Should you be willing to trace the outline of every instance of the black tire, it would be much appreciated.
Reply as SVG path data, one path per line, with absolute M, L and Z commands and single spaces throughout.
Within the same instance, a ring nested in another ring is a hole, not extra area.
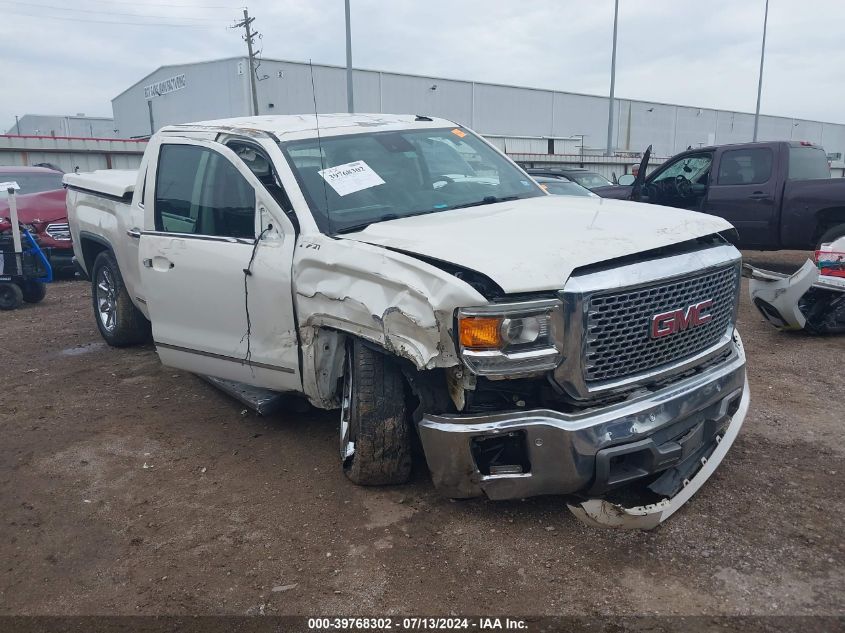
M 13 310 L 19 308 L 23 301 L 23 294 L 19 286 L 10 282 L 0 283 L 0 310 Z
M 836 239 L 845 236 L 845 223 L 843 223 L 829 228 L 822 234 L 817 243 L 815 250 L 819 250 L 822 244 L 833 242 Z
M 45 298 L 47 290 L 46 284 L 41 281 L 23 281 L 20 285 L 22 292 L 23 301 L 30 303 L 39 303 Z
M 139 310 L 133 304 L 124 284 L 117 264 L 111 252 L 103 251 L 97 255 L 91 270 L 92 299 L 95 321 L 104 340 L 110 345 L 116 347 L 124 347 L 146 342 L 150 335 L 150 324 Z M 101 305 L 110 315 L 101 316 Z M 103 287 L 111 287 L 111 291 Z
M 348 406 L 349 439 L 354 442 L 354 452 L 348 457 L 345 452 L 346 443 L 341 429 L 341 449 L 344 472 L 349 479 L 358 485 L 380 485 L 401 484 L 407 482 L 411 473 L 412 431 L 405 400 L 405 383 L 400 369 L 390 357 L 373 350 L 355 340 L 348 348 L 344 385 L 344 407 L 341 412 L 342 418 Z M 351 378 L 351 389 L 348 382 Z

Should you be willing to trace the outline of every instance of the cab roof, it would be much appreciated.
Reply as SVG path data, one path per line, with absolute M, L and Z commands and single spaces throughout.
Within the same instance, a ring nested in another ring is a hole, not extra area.
M 253 135 L 257 133 L 275 136 L 280 140 L 291 140 L 317 137 L 318 127 L 320 136 L 332 136 L 379 131 L 436 128 L 456 126 L 454 122 L 441 118 L 409 114 L 400 115 L 388 114 L 336 113 L 315 115 L 282 115 L 243 117 L 196 122 L 169 126 L 162 128 L 163 133 L 182 133 L 192 131 L 199 131 Z

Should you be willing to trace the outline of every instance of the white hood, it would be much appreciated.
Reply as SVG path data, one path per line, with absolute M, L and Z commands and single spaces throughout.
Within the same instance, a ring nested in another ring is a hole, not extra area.
M 528 292 L 561 288 L 575 269 L 588 265 L 686 241 L 731 229 L 732 225 L 725 220 L 711 215 L 665 207 L 610 199 L 557 196 L 540 197 L 429 214 L 376 223 L 359 232 L 342 237 L 418 254 L 459 265 L 487 275 L 508 293 Z

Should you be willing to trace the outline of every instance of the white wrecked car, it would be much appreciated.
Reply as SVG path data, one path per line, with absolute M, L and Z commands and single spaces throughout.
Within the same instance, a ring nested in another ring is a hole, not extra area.
M 750 278 L 749 293 L 753 303 L 768 321 L 781 330 L 804 330 L 816 334 L 830 334 L 845 333 L 845 236 L 827 244 L 823 244 L 815 254 L 814 260 L 809 260 L 795 273 L 791 275 L 745 266 L 744 274 Z
M 744 420 L 749 402 L 743 347 L 735 329 L 741 254 L 723 238 L 732 225 L 715 216 L 608 199 L 550 196 L 508 158 L 469 129 L 447 120 L 419 116 L 343 115 L 252 117 L 166 127 L 151 138 L 139 170 L 66 175 L 70 224 L 78 263 L 91 279 L 94 318 L 105 340 L 116 347 L 143 342 L 151 332 L 162 363 L 212 378 L 222 388 L 265 409 L 278 393 L 304 394 L 315 407 L 339 410 L 339 463 L 350 480 L 359 484 L 400 484 L 410 476 L 412 435 L 418 433 L 435 486 L 447 496 L 511 499 L 544 494 L 568 495 L 573 512 L 590 524 L 650 528 L 667 518 L 695 493 L 723 459 Z M 614 501 L 619 491 L 639 500 L 627 505 Z

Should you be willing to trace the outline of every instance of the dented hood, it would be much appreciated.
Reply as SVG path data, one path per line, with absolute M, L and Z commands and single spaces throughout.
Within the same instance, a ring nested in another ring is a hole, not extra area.
M 345 238 L 417 254 L 451 263 L 483 273 L 494 281 L 508 293 L 527 292 L 561 288 L 576 268 L 686 241 L 732 229 L 732 225 L 723 219 L 705 214 L 666 207 L 610 199 L 557 196 L 542 196 L 533 198 L 428 214 L 372 224 L 364 230 L 343 236 Z

